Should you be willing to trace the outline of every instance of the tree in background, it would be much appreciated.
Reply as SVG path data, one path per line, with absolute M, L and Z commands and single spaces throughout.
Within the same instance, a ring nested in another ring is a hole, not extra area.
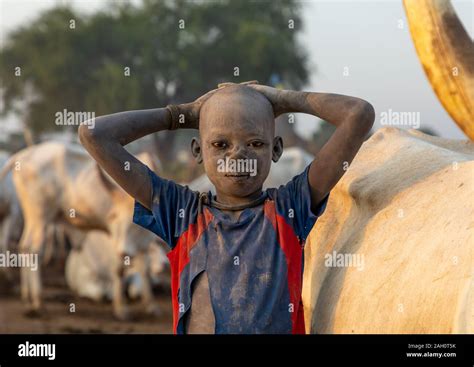
M 295 38 L 302 27 L 299 4 L 294 0 L 285 0 L 277 2 L 235 1 L 184 1 L 145 0 L 137 6 L 128 2 L 110 3 L 105 10 L 86 16 L 69 7 L 59 6 L 45 12 L 31 24 L 21 27 L 10 34 L 0 54 L 0 76 L 4 107 L 3 114 L 14 112 L 35 135 L 55 129 L 77 129 L 77 127 L 55 126 L 55 114 L 64 110 L 94 112 L 96 116 L 125 110 L 160 107 L 172 103 L 189 102 L 224 81 L 238 82 L 256 79 L 263 83 L 270 83 L 276 78 L 287 88 L 300 89 L 307 80 L 306 55 Z M 154 136 L 161 160 L 166 163 L 172 156 L 176 133 L 163 132 Z

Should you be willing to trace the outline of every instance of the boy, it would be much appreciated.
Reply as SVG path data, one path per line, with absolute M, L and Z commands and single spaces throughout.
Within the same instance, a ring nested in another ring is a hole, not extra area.
M 191 103 L 148 110 L 122 112 L 97 118 L 93 130 L 84 125 L 79 128 L 80 141 L 101 166 L 136 200 L 134 222 L 156 233 L 171 247 L 169 255 L 172 277 L 173 327 L 175 333 L 305 333 L 301 293 L 303 266 L 303 248 L 306 238 L 317 219 L 324 212 L 330 191 L 345 172 L 344 168 L 352 161 L 373 124 L 375 111 L 369 103 L 357 98 L 332 94 L 279 90 L 252 82 L 240 84 L 225 83 Z M 203 163 L 206 173 L 216 189 L 216 195 L 194 192 L 185 187 L 159 177 L 126 151 L 123 146 L 148 134 L 167 129 L 199 128 L 199 137 L 192 140 L 192 153 L 199 163 Z M 336 131 L 308 167 L 284 186 L 262 192 L 262 185 L 269 173 L 271 161 L 277 162 L 283 151 L 282 138 L 275 135 L 274 119 L 281 113 L 298 112 L 313 114 L 335 125 Z M 125 162 L 130 162 L 130 170 L 124 170 Z

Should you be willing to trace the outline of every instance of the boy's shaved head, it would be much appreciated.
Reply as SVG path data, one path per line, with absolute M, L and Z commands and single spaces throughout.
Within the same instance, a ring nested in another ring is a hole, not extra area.
M 274 115 L 272 106 L 265 96 L 254 89 L 243 85 L 237 84 L 225 87 L 219 90 L 205 102 L 201 109 L 200 116 L 200 134 L 205 133 L 208 128 L 217 123 L 221 122 L 238 120 L 240 124 L 250 124 L 249 129 L 257 129 L 261 128 L 268 129 L 274 133 Z
M 230 85 L 219 90 L 207 100 L 201 108 L 199 123 L 200 139 L 193 139 L 192 147 L 193 153 L 199 162 L 204 162 L 204 168 L 209 178 L 216 188 L 218 200 L 229 204 L 242 202 L 260 195 L 263 183 L 268 175 L 272 160 L 277 162 L 282 152 L 282 142 L 280 137 L 275 137 L 274 114 L 272 106 L 265 96 L 252 88 L 242 85 Z M 237 171 L 227 164 L 223 165 L 223 161 L 238 164 Z

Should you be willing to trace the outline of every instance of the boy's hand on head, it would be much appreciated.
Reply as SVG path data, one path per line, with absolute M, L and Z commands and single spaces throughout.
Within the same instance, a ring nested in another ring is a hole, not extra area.
M 229 85 L 236 84 L 234 83 L 229 82 L 225 83 L 218 84 L 218 88 L 210 91 L 200 97 L 193 102 L 176 105 L 171 105 L 167 106 L 172 118 L 170 129 L 173 130 L 180 128 L 184 128 L 199 129 L 199 121 L 200 111 L 203 104 L 215 93 L 220 89 L 224 88 Z M 252 81 L 244 82 L 239 84 L 247 85 L 257 83 L 259 82 L 254 80 Z
M 256 90 L 262 94 L 268 99 L 271 104 L 273 108 L 275 118 L 284 113 L 287 112 L 287 104 L 285 99 L 285 95 L 286 91 L 271 87 L 263 85 L 258 84 L 257 80 L 250 81 L 239 83 L 241 85 L 245 85 Z M 231 85 L 235 85 L 238 83 L 228 82 L 218 84 L 218 89 L 224 88 Z
M 285 94 L 287 91 L 275 88 L 268 86 L 256 84 L 250 84 L 247 86 L 256 90 L 265 96 L 270 102 L 273 108 L 275 118 L 284 113 L 288 112 Z
M 170 129 L 173 130 L 180 128 L 199 129 L 199 122 L 200 110 L 202 106 L 218 89 L 215 89 L 208 92 L 192 102 L 176 105 L 170 105 L 167 107 L 171 114 L 172 120 Z

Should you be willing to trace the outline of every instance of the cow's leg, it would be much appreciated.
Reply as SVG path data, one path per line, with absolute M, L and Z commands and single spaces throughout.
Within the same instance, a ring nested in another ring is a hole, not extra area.
M 22 300 L 28 303 L 30 302 L 30 289 L 29 268 L 21 267 L 20 270 L 21 292 L 21 296 Z M 29 254 L 31 247 L 31 231 L 29 227 L 25 227 L 21 237 L 18 252 L 20 254 Z
M 21 268 L 20 269 L 20 278 L 21 298 L 24 302 L 28 303 L 30 302 L 29 293 L 29 284 L 28 269 L 27 269 L 23 267 Z
M 130 317 L 127 306 L 125 300 L 125 295 L 126 287 L 124 274 L 125 270 L 124 255 L 120 255 L 116 260 L 113 273 L 112 272 L 113 290 L 113 311 L 115 316 L 120 320 L 127 321 Z
M 12 205 L 10 213 L 5 218 L 2 225 L 3 229 L 2 234 L 2 247 L 0 252 L 4 252 L 9 251 L 12 253 L 19 253 L 19 244 L 23 230 L 23 219 L 21 211 L 19 205 Z M 5 273 L 8 281 L 13 281 L 12 269 L 6 269 Z
M 2 235 L 0 249 L 0 253 L 8 253 L 6 252 L 10 250 L 10 245 L 12 230 L 12 219 L 11 215 L 7 215 L 4 219 L 2 225 Z M 9 282 L 13 280 L 11 269 L 6 268 L 5 267 L 4 272 L 6 278 Z
M 10 235 L 9 233 L 10 246 L 13 245 L 12 248 L 16 251 L 18 251 L 18 247 L 21 236 L 24 226 L 24 221 L 23 214 L 19 205 L 20 204 L 12 205 L 12 211 L 10 215 L 11 221 L 10 230 L 9 228 Z
M 67 251 L 67 245 L 66 230 L 64 225 L 60 224 L 55 227 L 55 241 L 58 254 L 58 257 L 61 261 L 61 263 L 65 263 L 64 262 L 67 257 L 68 252 Z
M 45 266 L 46 265 L 50 264 L 53 258 L 54 253 L 56 248 L 55 231 L 55 225 L 51 224 L 46 226 L 46 239 L 44 245 L 44 254 L 42 257 L 42 262 Z
M 0 247 L 0 252 L 2 253 L 6 253 L 6 252 L 9 248 L 10 227 L 11 219 L 10 215 L 8 215 L 3 219 L 2 226 L 2 235 Z
M 41 309 L 42 305 L 41 300 L 42 289 L 41 274 L 41 265 L 38 259 L 37 268 L 35 269 L 28 269 L 30 278 L 29 285 L 30 283 L 31 302 L 31 306 L 33 313 L 41 313 Z M 38 256 L 40 255 L 34 254 Z
M 150 265 L 148 259 L 148 254 L 145 252 L 140 252 L 135 259 L 140 276 L 142 279 L 142 285 L 143 283 L 141 299 L 143 306 L 147 313 L 158 317 L 161 313 L 158 305 L 154 301 L 154 300 L 150 278 L 151 278 L 150 271 Z
M 41 275 L 41 250 L 44 246 L 46 226 L 40 226 L 33 232 L 31 246 L 31 256 L 36 256 L 36 268 L 29 267 L 29 281 L 31 301 L 31 305 L 33 313 L 40 313 L 42 304 L 41 303 L 41 294 L 42 290 Z

